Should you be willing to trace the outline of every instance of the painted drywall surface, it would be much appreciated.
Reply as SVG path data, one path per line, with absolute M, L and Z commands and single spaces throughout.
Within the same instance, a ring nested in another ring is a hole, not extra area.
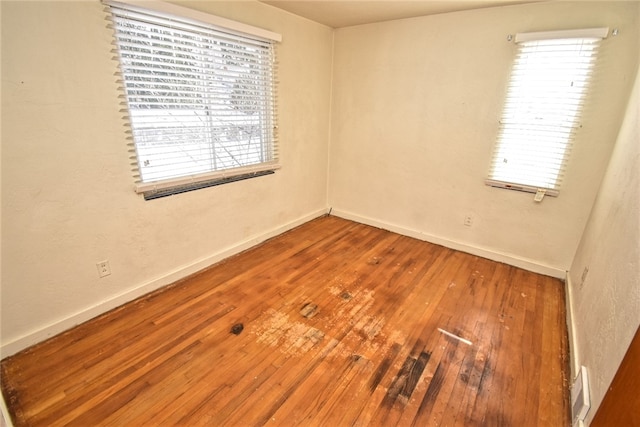
M 3 345 L 109 300 L 134 288 L 167 275 L 246 240 L 325 208 L 332 48 L 332 30 L 258 2 L 226 2 L 196 3 L 197 8 L 283 34 L 283 40 L 279 48 L 279 113 L 282 168 L 276 174 L 146 202 L 134 192 L 115 77 L 116 65 L 111 59 L 112 38 L 100 1 L 76 2 L 2 2 L 2 341 Z M 112 275 L 99 280 L 95 263 L 105 259 L 110 260 Z
M 578 363 L 587 367 L 589 374 L 592 403 L 587 422 L 592 420 L 640 323 L 640 75 L 639 71 L 622 127 L 600 190 L 569 273 L 570 277 L 573 310 L 574 340 L 579 358 Z M 583 280 L 585 268 L 589 269 Z
M 569 268 L 613 146 L 631 86 L 638 49 L 635 13 L 638 2 L 554 2 L 477 10 L 337 29 L 334 44 L 334 77 L 332 107 L 332 136 L 330 148 L 329 202 L 333 209 L 435 237 L 516 257 L 563 271 Z M 603 57 L 607 61 L 599 68 L 598 83 L 574 148 L 560 196 L 535 204 L 532 194 L 491 188 L 484 185 L 496 136 L 515 46 L 506 36 L 520 32 L 592 27 L 596 26 L 618 28 L 620 34 L 605 41 Z M 473 224 L 470 228 L 463 225 L 465 215 L 473 215 Z

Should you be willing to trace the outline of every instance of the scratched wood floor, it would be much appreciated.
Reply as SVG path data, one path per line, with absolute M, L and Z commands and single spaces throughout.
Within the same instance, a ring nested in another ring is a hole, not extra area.
M 563 285 L 558 280 L 331 216 L 317 219 L 191 277 L 124 306 L 17 355 L 2 361 L 2 389 L 16 425 L 49 426 L 273 425 L 382 426 L 569 426 L 567 346 Z

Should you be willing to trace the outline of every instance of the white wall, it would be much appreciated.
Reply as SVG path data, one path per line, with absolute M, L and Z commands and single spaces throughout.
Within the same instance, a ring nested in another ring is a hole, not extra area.
M 329 202 L 334 213 L 563 278 L 570 265 L 615 141 L 634 75 L 638 49 L 637 2 L 544 2 L 544 3 L 461 12 L 338 29 L 335 34 L 334 73 L 329 182 Z M 496 136 L 515 46 L 506 40 L 508 33 L 591 27 L 597 26 L 618 27 L 620 34 L 603 42 L 605 65 L 601 67 L 591 105 L 575 145 L 560 196 L 535 204 L 532 194 L 491 188 L 484 185 Z M 473 215 L 474 224 L 470 227 L 463 226 L 464 216 Z
M 2 2 L 2 226 L 1 343 L 4 356 L 128 300 L 203 267 L 238 250 L 325 212 L 327 204 L 326 195 L 332 44 L 332 29 L 257 2 L 204 2 L 180 3 L 283 34 L 283 40 L 278 50 L 280 65 L 279 113 L 282 169 L 272 175 L 146 202 L 134 192 L 123 131 L 111 44 L 112 38 L 99 0 L 76 2 Z M 113 273 L 108 278 L 98 279 L 95 262 L 108 258 Z
M 588 368 L 593 408 L 589 411 L 588 422 L 592 420 L 613 378 L 640 323 L 640 74 L 639 70 L 625 117 L 611 160 L 569 273 L 570 292 L 573 315 L 575 363 L 584 365 Z M 585 268 L 589 269 L 583 282 L 582 278 Z

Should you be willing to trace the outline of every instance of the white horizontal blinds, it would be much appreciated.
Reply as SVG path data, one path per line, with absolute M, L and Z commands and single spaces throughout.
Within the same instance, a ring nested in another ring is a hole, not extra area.
M 601 37 L 593 36 L 588 31 L 583 35 L 574 32 L 536 33 L 542 39 L 536 39 L 535 34 L 519 35 L 516 39 L 519 43 L 501 121 L 499 135 L 490 170 L 488 184 L 534 192 L 538 189 L 546 189 L 548 195 L 557 195 L 563 176 L 566 162 L 580 118 Z
M 275 168 L 277 164 L 276 107 L 274 84 L 275 53 L 272 41 L 219 30 L 207 25 L 117 3 L 109 3 L 116 37 L 125 102 L 135 148 L 134 169 L 139 174 L 138 190 L 142 191 L 213 178 Z

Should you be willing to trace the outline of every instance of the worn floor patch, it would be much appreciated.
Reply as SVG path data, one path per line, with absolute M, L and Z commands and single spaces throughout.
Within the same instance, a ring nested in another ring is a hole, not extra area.
M 304 304 L 300 311 L 300 314 L 304 317 L 310 319 L 314 317 L 318 312 L 318 307 L 317 305 L 310 302 Z
M 258 326 L 252 328 L 252 332 L 257 336 L 257 341 L 272 347 L 277 347 L 282 352 L 286 354 L 293 355 L 302 354 L 308 351 L 324 339 L 324 332 L 318 329 L 297 321 L 292 321 L 287 314 L 282 313 L 273 309 L 269 309 L 260 317 L 256 323 Z

